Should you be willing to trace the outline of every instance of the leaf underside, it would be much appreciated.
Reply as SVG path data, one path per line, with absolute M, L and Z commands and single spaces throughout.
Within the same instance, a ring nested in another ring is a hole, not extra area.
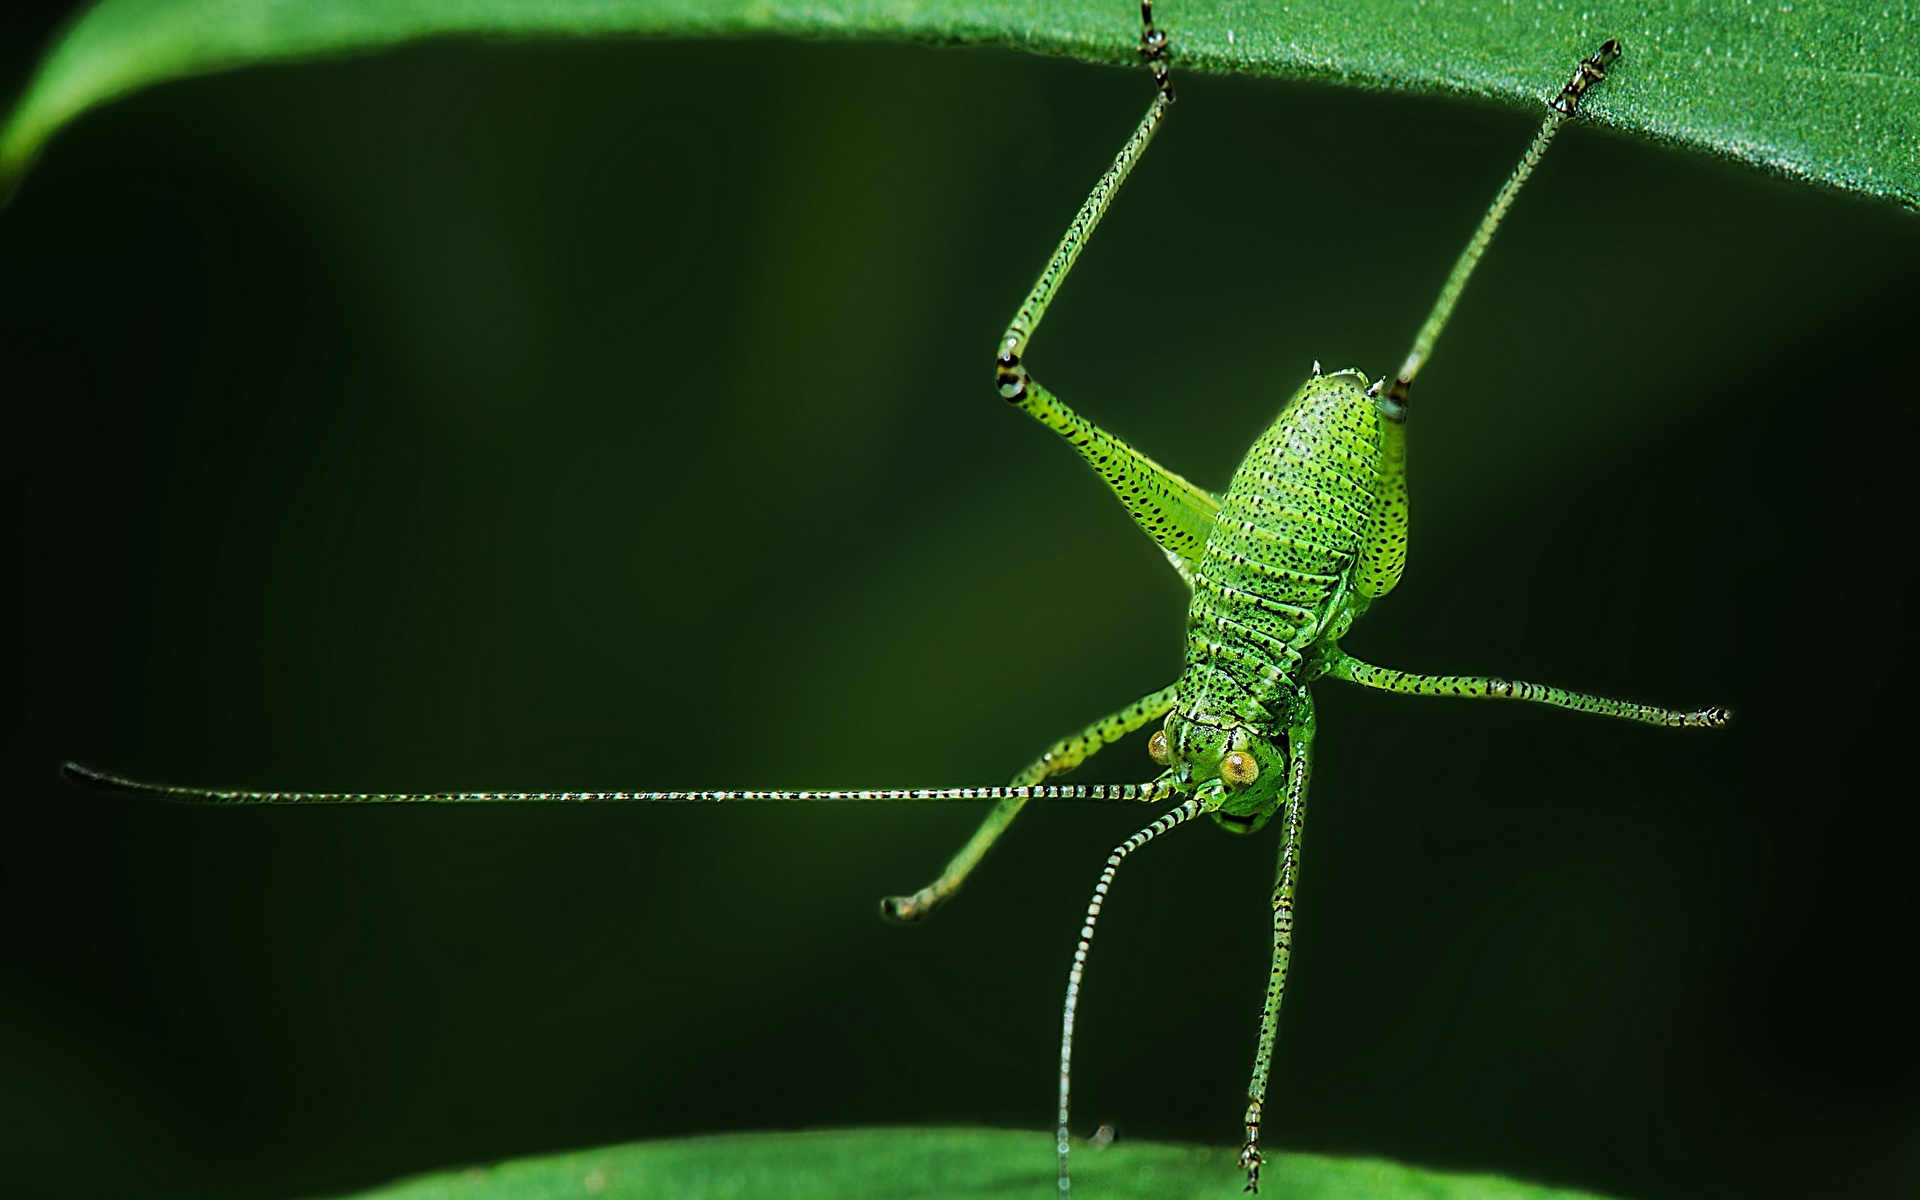
M 1284 5 L 1228 0 L 1159 0 L 1158 19 L 1172 37 L 1177 69 L 1319 78 L 1358 86 L 1439 91 L 1535 106 L 1558 90 L 1576 62 L 1609 36 L 1623 41 L 1627 56 L 1582 108 L 1583 118 L 1666 142 L 1713 152 L 1791 176 L 1920 207 L 1920 25 L 1915 0 L 1700 0 L 1492 3 L 1469 0 L 1302 0 Z M 733 36 L 767 34 L 989 44 L 1112 64 L 1132 61 L 1139 27 L 1131 0 L 497 0 L 101 0 L 72 23 L 48 52 L 0 133 L 0 190 L 11 191 L 35 155 L 61 127 L 94 107 L 160 82 L 251 65 L 374 51 L 434 37 Z
M 1051 1135 L 970 1128 L 731 1135 L 615 1146 L 427 1175 L 358 1195 L 357 1200 L 666 1200 L 795 1200 L 856 1196 L 866 1200 L 982 1200 L 1005 1197 L 1046 1198 L 1056 1195 Z M 1493 1176 L 1433 1172 L 1378 1160 L 1283 1154 L 1272 1158 L 1261 1174 L 1263 1192 L 1303 1200 L 1598 1200 L 1593 1194 L 1524 1184 Z M 1074 1158 L 1075 1189 L 1091 1200 L 1180 1200 L 1189 1196 L 1231 1200 L 1243 1185 L 1235 1150 L 1122 1141 L 1100 1151 L 1078 1150 Z

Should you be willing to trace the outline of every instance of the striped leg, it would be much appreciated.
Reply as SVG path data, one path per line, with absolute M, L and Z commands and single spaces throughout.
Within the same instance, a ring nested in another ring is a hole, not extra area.
M 1544 685 L 1489 676 L 1455 675 L 1419 675 L 1365 663 L 1335 649 L 1327 660 L 1327 674 L 1370 688 L 1407 695 L 1476 697 L 1523 700 L 1578 711 L 1671 727 L 1718 727 L 1729 721 L 1729 711 L 1716 707 L 1685 711 L 1611 699 Z
M 1260 1129 L 1272 1057 L 1290 961 L 1299 858 L 1306 800 L 1311 770 L 1313 720 L 1310 708 L 1304 724 L 1289 731 L 1290 758 L 1287 801 L 1283 816 L 1282 839 L 1271 898 L 1273 937 L 1272 961 L 1244 1120 L 1246 1137 L 1240 1161 L 1247 1174 L 1246 1190 L 1257 1192 L 1263 1156 L 1259 1148 Z
M 1097 721 L 1076 735 L 1060 740 L 1012 780 L 1011 788 L 1030 787 L 1054 775 L 1074 769 L 1099 750 L 1165 715 L 1176 701 L 1173 686 L 1142 698 L 1128 707 Z M 1027 803 L 1023 796 L 1011 796 L 1001 800 L 935 881 L 910 895 L 888 897 L 881 902 L 882 914 L 897 921 L 915 921 L 951 896 Z
M 1127 856 L 1158 836 L 1196 816 L 1201 810 L 1200 801 L 1190 798 L 1114 848 L 1108 858 L 1091 897 L 1070 971 L 1064 1002 L 1060 1062 L 1057 1136 L 1058 1200 L 1068 1200 L 1070 1193 L 1070 1070 L 1077 1004 L 1085 967 L 1097 921 L 1118 869 Z

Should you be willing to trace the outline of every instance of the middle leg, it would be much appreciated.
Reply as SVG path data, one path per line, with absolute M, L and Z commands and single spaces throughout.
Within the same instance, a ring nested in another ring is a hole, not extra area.
M 1464 675 L 1421 675 L 1365 663 L 1333 648 L 1325 661 L 1328 674 L 1369 688 L 1409 695 L 1470 697 L 1523 700 L 1573 710 L 1669 727 L 1717 727 L 1725 724 L 1731 715 L 1724 708 L 1714 707 L 1685 711 L 1607 698 L 1545 685 L 1490 676 Z

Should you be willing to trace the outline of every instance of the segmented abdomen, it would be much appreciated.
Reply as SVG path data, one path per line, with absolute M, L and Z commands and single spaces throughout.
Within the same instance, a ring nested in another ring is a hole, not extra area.
M 1373 504 L 1380 443 L 1379 417 L 1360 377 L 1346 372 L 1310 380 L 1251 449 L 1230 484 L 1198 568 L 1189 613 L 1186 669 L 1179 688 L 1181 708 L 1210 724 L 1230 717 L 1257 723 L 1275 710 L 1274 698 L 1293 689 L 1305 649 L 1313 643 L 1347 595 Z

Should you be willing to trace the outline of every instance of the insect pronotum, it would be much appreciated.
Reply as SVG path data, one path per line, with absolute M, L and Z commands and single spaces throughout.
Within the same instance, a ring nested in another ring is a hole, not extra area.
M 1001 397 L 1060 433 L 1103 478 L 1191 589 L 1184 668 L 1178 680 L 1056 743 L 1005 786 L 844 791 L 767 791 L 363 793 L 255 792 L 149 784 L 68 763 L 66 774 L 89 785 L 178 801 L 237 804 L 396 802 L 631 801 L 654 802 L 995 801 L 993 809 L 936 880 L 910 894 L 886 898 L 880 908 L 892 920 L 917 921 L 951 896 L 1030 800 L 1177 801 L 1109 854 L 1092 894 L 1069 972 L 1062 1018 L 1057 1130 L 1058 1192 L 1070 1193 L 1070 1069 L 1077 1001 L 1097 919 L 1121 863 L 1145 844 L 1204 813 L 1229 832 L 1250 833 L 1280 817 L 1279 861 L 1271 894 L 1272 957 L 1247 1100 L 1240 1163 L 1256 1191 L 1263 1159 L 1259 1140 L 1269 1069 L 1287 977 L 1315 719 L 1310 685 L 1322 676 L 1401 694 L 1517 699 L 1658 725 L 1712 727 L 1728 720 L 1724 709 L 1672 710 L 1496 677 L 1419 675 L 1358 661 L 1338 646 L 1355 619 L 1398 583 L 1408 546 L 1405 435 L 1411 389 L 1496 228 L 1559 129 L 1622 53 L 1618 42 L 1606 41 L 1550 100 L 1545 119 L 1451 271 L 1396 376 L 1372 381 L 1357 370 L 1315 371 L 1251 448 L 1222 495 L 1197 487 L 1080 416 L 1028 374 L 1023 358 L 1045 310 L 1174 101 L 1167 34 L 1154 25 L 1151 0 L 1142 0 L 1139 53 L 1154 75 L 1155 92 L 1144 116 L 1086 199 L 996 348 L 996 381 Z M 1162 772 L 1144 783 L 1075 785 L 1048 782 L 1117 740 L 1157 722 L 1148 750 Z

